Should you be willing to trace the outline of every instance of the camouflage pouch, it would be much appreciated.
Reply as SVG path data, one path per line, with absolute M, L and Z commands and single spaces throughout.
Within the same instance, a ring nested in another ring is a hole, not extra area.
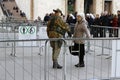
M 62 27 L 56 27 L 56 32 L 62 35 L 65 35 L 66 31 L 67 30 L 60 28 Z

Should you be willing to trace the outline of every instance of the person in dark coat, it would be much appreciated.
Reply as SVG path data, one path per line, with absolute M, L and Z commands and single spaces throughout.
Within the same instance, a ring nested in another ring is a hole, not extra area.
M 108 25 L 109 29 L 108 27 L 109 34 L 109 37 L 113 37 L 113 30 L 112 26 L 113 18 L 113 14 L 109 14 L 108 17 L 109 20 Z
M 92 23 L 96 26 L 92 28 L 95 28 L 93 30 L 94 32 L 93 37 L 98 37 L 98 36 L 100 32 L 100 27 L 99 29 L 100 25 L 100 19 L 99 14 L 96 14 L 96 16 L 94 20 L 94 23 Z
M 108 13 L 106 12 L 104 12 L 102 16 L 101 14 L 100 21 L 101 19 L 101 26 L 103 26 L 100 30 L 100 37 L 106 37 L 106 28 L 109 24 Z
M 48 20 L 49 22 L 50 17 L 48 13 L 47 13 L 44 18 L 44 24 L 47 24 Z
M 88 27 L 90 28 L 90 32 L 93 36 L 94 33 L 93 32 L 93 27 L 90 25 L 93 25 L 94 21 L 94 20 L 90 14 L 87 14 L 86 17 L 87 23 L 88 21 Z

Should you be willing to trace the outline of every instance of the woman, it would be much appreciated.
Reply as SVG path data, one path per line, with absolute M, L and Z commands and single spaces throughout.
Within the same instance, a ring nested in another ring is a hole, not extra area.
M 118 16 L 116 15 L 114 15 L 112 23 L 112 27 L 115 29 L 113 29 L 114 37 L 118 37 L 118 27 L 117 29 L 118 25 Z
M 77 22 L 75 26 L 73 37 L 74 38 L 85 38 L 87 36 L 89 39 L 90 37 L 90 32 L 87 27 L 88 25 L 87 26 L 87 21 L 85 19 L 84 14 L 80 13 L 82 14 L 78 14 L 77 17 Z M 84 61 L 85 49 L 84 40 L 82 39 L 75 39 L 74 42 L 75 48 L 79 49 L 79 57 L 78 55 L 79 59 L 79 63 L 74 66 L 76 67 L 84 67 L 85 66 Z M 86 35 L 85 36 L 85 34 L 86 34 Z

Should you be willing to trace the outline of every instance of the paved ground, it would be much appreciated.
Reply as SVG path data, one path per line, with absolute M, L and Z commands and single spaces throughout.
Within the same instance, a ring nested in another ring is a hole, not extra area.
M 78 63 L 78 57 L 70 55 L 68 48 L 63 46 L 61 50 L 61 53 L 59 58 L 59 62 L 62 66 L 63 64 L 63 69 L 58 70 L 56 69 L 52 69 L 52 62 L 51 55 L 52 53 L 51 48 L 48 43 L 47 50 L 47 54 L 45 58 L 45 48 L 43 43 L 41 47 L 32 47 L 34 46 L 26 47 L 21 47 L 17 46 L 16 49 L 15 54 L 16 52 L 16 57 L 11 56 L 10 54 L 15 52 L 13 51 L 12 53 L 12 47 L 11 49 L 12 43 L 8 42 L 0 43 L 0 80 L 45 80 L 46 77 L 46 80 L 64 80 L 65 76 L 66 78 L 66 80 L 85 80 L 89 79 L 93 80 L 102 79 L 107 79 L 111 77 L 111 58 L 107 59 L 111 54 L 111 42 L 106 40 L 106 42 L 104 39 L 103 44 L 101 40 L 93 40 L 95 41 L 90 41 L 91 45 L 90 50 L 90 52 L 86 53 L 85 58 L 85 67 L 81 68 L 76 68 L 74 65 Z M 7 33 L 6 35 L 4 32 L 4 35 L 0 34 L 2 37 L 7 39 L 7 38 L 11 39 L 13 38 L 13 34 L 11 33 L 12 36 L 10 36 L 10 34 Z M 101 45 L 104 44 L 104 48 L 102 50 Z M 70 42 L 67 41 L 67 45 L 70 45 Z M 66 56 L 66 60 L 64 60 L 64 57 L 65 55 Z M 66 51 L 66 53 L 64 56 L 64 53 L 63 55 L 64 51 Z M 66 64 L 64 67 L 64 62 L 66 62 Z M 45 65 L 45 59 L 47 63 Z M 45 35 L 41 35 L 44 37 L 45 37 Z M 87 47 L 86 45 L 86 49 L 87 51 Z M 38 42 L 37 42 L 38 44 L 40 43 Z M 37 54 L 41 53 L 40 54 L 40 55 Z M 9 35 L 9 37 L 7 36 Z M 65 70 L 66 68 L 66 72 Z M 64 50 L 65 49 L 67 50 Z M 67 75 L 64 75 L 65 74 Z
M 66 56 L 66 67 L 63 67 L 63 69 L 59 70 L 52 69 L 51 49 L 48 44 L 47 50 L 47 54 L 46 58 L 45 57 L 45 51 L 44 47 L 38 48 L 40 47 L 16 47 L 16 57 L 10 56 L 12 48 L 0 48 L 0 80 L 44 80 L 45 74 L 46 71 L 46 76 L 47 80 L 64 80 L 64 68 L 66 68 L 66 76 L 67 80 L 74 80 L 91 79 L 101 79 L 101 78 L 105 79 L 110 77 L 111 75 L 111 59 L 105 59 L 108 57 L 112 50 L 104 49 L 104 53 L 108 55 L 108 56 L 102 55 L 103 56 L 99 56 L 97 55 L 102 54 L 101 49 L 102 48 L 98 47 L 91 46 L 91 48 L 90 48 L 92 51 L 88 53 L 86 53 L 85 58 L 85 67 L 81 68 L 76 68 L 74 65 L 78 63 L 78 58 L 74 56 L 70 55 L 68 48 L 66 46 L 66 55 L 63 55 L 65 47 L 62 47 L 61 54 L 59 58 L 59 63 L 62 65 L 64 65 L 64 56 Z M 45 59 L 46 59 L 47 63 L 45 68 Z M 42 55 L 38 55 L 39 52 Z

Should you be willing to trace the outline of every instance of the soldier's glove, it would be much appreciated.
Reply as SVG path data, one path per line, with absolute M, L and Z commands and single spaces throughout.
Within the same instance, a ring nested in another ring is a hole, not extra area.
M 70 31 L 67 32 L 69 37 L 72 37 L 72 35 Z

